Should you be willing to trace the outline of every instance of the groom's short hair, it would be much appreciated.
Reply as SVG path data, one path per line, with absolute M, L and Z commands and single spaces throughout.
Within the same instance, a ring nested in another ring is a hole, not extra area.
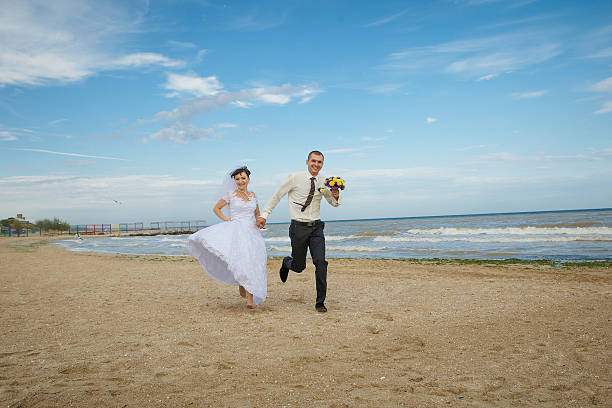
M 314 150 L 310 152 L 308 156 L 307 160 L 309 160 L 312 154 L 320 155 L 324 160 L 324 156 L 322 152 L 315 150 Z

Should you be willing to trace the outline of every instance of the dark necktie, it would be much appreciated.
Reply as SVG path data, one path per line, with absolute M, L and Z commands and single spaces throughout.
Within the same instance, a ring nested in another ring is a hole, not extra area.
M 310 180 L 311 184 L 309 193 L 307 198 L 306 201 L 302 207 L 301 211 L 304 212 L 307 207 L 309 206 L 312 201 L 314 195 L 315 189 L 315 177 L 311 177 Z

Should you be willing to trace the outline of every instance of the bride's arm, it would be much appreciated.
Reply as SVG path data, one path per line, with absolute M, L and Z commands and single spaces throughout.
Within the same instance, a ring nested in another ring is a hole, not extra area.
M 213 211 L 221 220 L 226 221 L 231 221 L 231 218 L 225 217 L 225 216 L 221 210 L 221 209 L 227 205 L 226 201 L 222 199 L 220 199 L 215 205 L 213 208 Z

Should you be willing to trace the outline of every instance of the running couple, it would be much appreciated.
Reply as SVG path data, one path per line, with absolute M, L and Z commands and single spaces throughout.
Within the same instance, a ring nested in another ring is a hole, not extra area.
M 240 294 L 247 299 L 247 308 L 252 309 L 266 298 L 267 288 L 267 257 L 265 244 L 259 229 L 264 227 L 269 216 L 283 196 L 288 195 L 288 200 L 291 223 L 289 229 L 292 251 L 291 256 L 284 257 L 280 269 L 281 282 L 286 282 L 290 270 L 300 273 L 306 268 L 306 255 L 309 248 L 315 268 L 316 288 L 317 293 L 315 307 L 318 312 L 327 312 L 325 303 L 327 288 L 327 263 L 325 256 L 324 222 L 320 220 L 320 207 L 322 196 L 334 207 L 341 205 L 341 198 L 337 189 L 324 188 L 324 178 L 319 174 L 324 162 L 324 155 L 319 151 L 311 151 L 306 161 L 307 170 L 291 174 L 269 200 L 260 213 L 256 194 L 247 189 L 250 179 L 251 172 L 245 167 L 233 169 L 225 175 L 219 200 L 213 208 L 214 213 L 224 222 L 201 230 L 189 236 L 187 246 L 191 254 L 200 261 L 205 272 L 214 279 L 222 283 L 238 285 Z M 229 218 L 221 211 L 225 206 L 229 206 Z

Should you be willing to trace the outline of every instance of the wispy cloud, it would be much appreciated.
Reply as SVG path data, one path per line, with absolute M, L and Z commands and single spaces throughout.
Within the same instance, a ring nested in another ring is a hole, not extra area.
M 612 77 L 608 77 L 608 78 L 596 83 L 590 87 L 591 91 L 608 93 L 612 93 Z M 593 112 L 593 113 L 598 115 L 612 112 L 612 101 L 608 100 L 609 101 L 604 101 L 599 109 Z
M 369 90 L 371 93 L 378 94 L 386 94 L 394 92 L 402 88 L 405 85 L 402 83 L 386 83 L 388 84 L 383 84 L 370 87 Z
M 383 141 L 388 139 L 388 137 L 362 137 L 361 139 L 362 141 L 371 142 L 378 142 Z
M 511 96 L 520 99 L 530 99 L 539 97 L 544 95 L 548 93 L 550 91 L 546 90 L 538 90 L 540 91 L 535 91 L 516 93 L 512 93 Z
M 590 152 L 565 155 L 542 153 L 538 155 L 532 155 L 518 154 L 510 152 L 498 152 L 480 155 L 474 162 L 516 163 L 525 163 L 556 162 L 580 162 L 607 159 L 612 157 L 609 153 L 611 149 L 602 149 L 598 150 L 592 149 Z
M 608 92 L 608 93 L 612 92 L 612 77 L 609 77 L 591 86 L 591 90 L 598 92 Z
M 612 112 L 612 101 L 604 101 L 600 109 L 595 111 L 594 114 L 601 114 L 608 113 Z
M 428 46 L 410 48 L 390 54 L 386 62 L 378 67 L 379 69 L 397 71 L 412 72 L 436 69 L 449 73 L 462 74 L 473 76 L 481 80 L 491 79 L 499 75 L 518 70 L 547 61 L 559 55 L 563 52 L 561 40 L 554 39 L 556 34 L 548 31 L 524 29 L 515 32 L 498 35 L 454 41 Z
M 214 135 L 213 129 L 202 129 L 190 123 L 192 119 L 216 109 L 231 105 L 246 108 L 256 105 L 284 105 L 294 101 L 305 103 L 315 97 L 318 93 L 322 92 L 316 84 L 296 86 L 289 84 L 280 86 L 258 87 L 232 92 L 225 89 L 215 76 L 201 77 L 192 74 L 186 75 L 174 74 L 170 73 L 164 88 L 172 91 L 168 96 L 192 95 L 197 97 L 181 100 L 179 106 L 172 110 L 158 112 L 152 120 L 144 120 L 139 123 L 149 123 L 159 121 L 167 122 L 165 127 L 151 135 L 149 139 L 182 143 L 199 140 L 204 140 Z
M 132 34 L 139 28 L 147 11 L 147 2 L 107 3 L 90 0 L 79 1 L 59 0 L 50 3 L 21 1 L 4 3 L 0 17 L 0 86 L 13 85 L 43 85 L 59 82 L 72 82 L 81 80 L 100 71 L 131 69 L 155 65 L 165 67 L 180 67 L 181 63 L 160 54 L 146 52 L 126 53 L 115 47 L 126 35 Z
M 66 156 L 88 158 L 109 160 L 126 161 L 130 161 L 127 159 L 105 156 L 88 155 L 84 154 L 63 152 L 54 151 L 41 149 L 31 148 L 13 148 L 10 150 L 26 151 L 49 154 Z
M 405 10 L 401 11 L 390 16 L 379 19 L 371 23 L 365 25 L 364 27 L 372 27 L 377 26 L 384 25 L 393 21 L 397 19 L 406 13 L 409 10 Z
M 455 150 L 460 151 L 466 151 L 480 149 L 484 148 L 487 146 L 482 144 L 480 145 L 474 145 L 458 148 Z
M 254 132 L 260 132 L 267 127 L 265 126 L 267 125 L 260 124 L 259 125 L 255 125 L 251 126 L 248 127 L 248 130 Z
M 220 123 L 216 125 L 218 126 L 216 127 L 221 128 L 235 128 L 239 126 L 239 125 L 232 123 Z
M 331 149 L 327 149 L 323 151 L 326 154 L 347 153 L 351 153 L 360 152 L 367 150 L 373 149 L 376 147 L 374 146 L 366 146 L 362 147 L 355 147 L 345 148 Z
M 438 121 L 438 119 L 433 117 L 427 117 L 426 119 L 426 123 L 429 124 L 430 124 L 434 123 Z
M 250 32 L 255 31 L 262 31 L 278 27 L 284 24 L 288 16 L 288 12 L 283 12 L 279 13 L 268 13 L 267 15 L 255 14 L 246 15 L 234 18 L 230 23 L 228 27 L 232 30 Z
M 608 47 L 595 52 L 592 54 L 587 56 L 587 58 L 607 58 L 612 57 L 612 47 Z
M 211 128 L 200 128 L 194 125 L 177 122 L 162 129 L 154 133 L 150 137 L 150 139 L 178 143 L 187 143 L 193 141 L 207 140 L 210 136 L 214 135 L 214 130 Z
M 487 75 L 481 76 L 479 79 L 478 77 L 478 81 L 486 81 L 491 80 L 497 77 L 499 75 L 497 74 L 489 74 Z
M 178 41 L 168 40 L 167 43 L 168 45 L 179 48 L 183 48 L 190 49 L 197 48 L 197 45 L 193 44 L 195 43 Z
M 13 141 L 17 140 L 17 137 L 13 134 L 7 131 L 0 131 L 0 141 Z

